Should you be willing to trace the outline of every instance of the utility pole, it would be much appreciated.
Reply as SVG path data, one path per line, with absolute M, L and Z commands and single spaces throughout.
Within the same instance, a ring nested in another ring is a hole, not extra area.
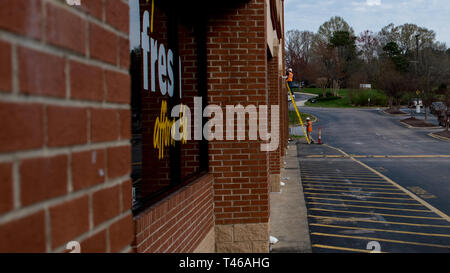
M 416 56 L 415 69 L 416 79 L 418 80 L 419 77 L 418 72 L 419 54 L 419 38 L 420 34 L 416 34 L 415 36 L 416 40 Z M 420 97 L 418 93 L 417 96 L 417 107 L 416 112 L 419 113 L 420 113 L 420 106 L 419 101 L 420 103 Z M 419 93 L 419 88 L 418 91 Z M 418 84 L 418 81 L 417 82 Z
M 416 40 L 416 59 L 415 66 L 416 78 L 418 75 L 418 71 L 417 67 L 418 69 L 419 55 L 419 38 L 420 34 L 416 34 L 415 36 Z

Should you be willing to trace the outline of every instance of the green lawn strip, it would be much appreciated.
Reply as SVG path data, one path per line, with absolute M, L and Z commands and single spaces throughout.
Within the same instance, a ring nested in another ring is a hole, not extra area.
M 292 135 L 288 136 L 292 139 L 301 139 L 305 138 L 305 136 L 301 136 Z
M 383 106 L 382 104 L 386 103 L 387 101 L 384 94 L 377 90 L 359 91 L 362 93 L 354 92 L 353 93 L 354 98 L 353 101 L 357 101 L 358 98 L 361 106 L 357 106 L 353 105 L 351 101 L 349 96 L 350 90 L 346 89 L 339 89 L 338 94 L 339 98 L 333 97 L 329 97 L 325 99 L 317 98 L 315 103 L 307 102 L 305 104 L 306 106 L 315 107 L 343 108 L 361 107 L 365 107 L 369 106 L 367 98 L 371 97 L 371 102 L 370 106 L 375 106 L 373 102 L 380 102 L 378 106 Z M 304 88 L 300 92 L 322 95 L 322 89 L 318 88 Z M 332 92 L 331 89 L 327 89 L 328 94 Z M 357 98 L 356 96 L 361 96 Z
M 300 125 L 296 111 L 289 111 L 289 125 L 291 126 L 295 126 Z M 314 122 L 317 118 L 314 116 L 310 114 L 303 113 L 301 112 L 300 114 L 302 119 L 304 123 L 306 122 L 306 118 L 308 117 Z

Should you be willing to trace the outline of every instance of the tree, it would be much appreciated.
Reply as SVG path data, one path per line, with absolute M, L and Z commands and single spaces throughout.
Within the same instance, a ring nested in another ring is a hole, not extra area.
M 329 21 L 326 22 L 319 27 L 318 34 L 318 38 L 325 42 L 329 42 L 335 32 L 344 31 L 345 31 L 349 33 L 353 36 L 354 36 L 354 31 L 352 27 L 341 17 L 337 16 L 333 17 L 331 17 Z
M 445 114 L 446 120 L 446 130 L 448 133 L 449 129 L 449 125 L 450 107 L 450 90 L 447 89 L 444 96 L 444 103 L 445 103 L 447 108 L 446 111 L 446 116 Z
M 401 97 L 407 92 L 411 92 L 414 90 L 415 86 L 409 74 L 403 73 L 397 70 L 396 65 L 390 58 L 383 58 L 380 63 L 378 74 L 377 83 L 377 87 L 381 89 L 385 93 L 388 98 L 389 104 L 389 108 L 392 109 L 399 110 L 399 106 Z
M 321 77 L 317 79 L 316 82 L 319 87 L 322 88 L 322 97 L 326 98 L 326 87 L 328 83 L 328 82 L 327 78 L 323 77 Z
M 315 68 L 312 66 L 310 64 L 313 57 L 312 53 L 313 49 L 313 45 L 315 40 L 315 34 L 312 32 L 295 30 L 291 30 L 286 33 L 286 63 L 287 67 L 293 68 L 294 75 L 296 79 L 304 79 L 309 77 L 312 73 L 312 80 L 315 79 Z
M 431 46 L 435 39 L 436 35 L 434 31 L 423 27 L 420 27 L 414 24 L 405 24 L 398 26 L 396 26 L 392 23 L 382 28 L 382 29 L 378 34 L 378 38 L 381 44 L 384 45 L 388 44 L 389 42 L 393 42 L 397 43 L 399 49 L 402 55 L 410 57 L 414 57 L 418 43 L 418 49 Z M 418 36 L 417 41 L 416 38 L 417 34 Z
M 336 49 L 338 54 L 339 62 L 342 66 L 342 77 L 335 79 L 339 84 L 338 89 L 342 84 L 347 85 L 347 81 L 351 74 L 358 72 L 359 68 L 357 57 L 356 46 L 356 37 L 352 36 L 348 31 L 338 31 L 333 34 L 330 40 L 330 45 Z
M 397 70 L 401 72 L 405 72 L 408 70 L 409 66 L 409 62 L 407 58 L 402 55 L 401 51 L 398 47 L 397 43 L 393 42 L 389 42 L 383 47 L 383 51 L 385 55 L 387 55 L 395 65 Z
M 376 56 L 376 51 L 379 44 L 378 38 L 376 37 L 372 31 L 367 30 L 361 33 L 360 33 L 356 40 L 356 43 L 357 49 L 365 62 L 370 63 Z
M 337 49 L 331 45 L 321 40 L 319 40 L 316 45 L 314 53 L 318 58 L 320 67 L 320 72 L 321 76 L 326 77 L 328 84 L 332 86 L 333 90 L 335 96 L 337 96 L 337 89 L 339 89 L 339 83 L 344 76 L 345 76 L 344 71 L 344 65 L 342 61 L 338 55 Z

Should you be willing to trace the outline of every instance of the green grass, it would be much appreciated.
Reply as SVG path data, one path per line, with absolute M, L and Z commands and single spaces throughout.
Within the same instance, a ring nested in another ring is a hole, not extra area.
M 288 136 L 292 139 L 301 139 L 305 138 L 305 136 L 301 136 L 292 135 Z
M 305 106 L 320 107 L 340 108 L 345 107 L 352 107 L 348 97 L 348 93 L 349 91 L 345 89 L 340 89 L 338 92 L 338 96 L 342 98 L 339 99 L 322 101 L 318 101 L 315 103 L 306 102 Z M 313 94 L 322 95 L 322 89 L 318 88 L 306 88 L 302 91 L 304 92 Z M 332 92 L 331 89 L 327 89 L 327 92 Z
M 316 107 L 343 108 L 358 107 L 368 107 L 367 98 L 371 98 L 371 106 L 386 106 L 387 102 L 385 95 L 381 92 L 377 90 L 361 91 L 351 91 L 347 89 L 340 89 L 338 92 L 339 99 L 335 99 L 329 98 L 326 100 L 320 101 L 320 98 L 316 103 L 306 102 L 305 106 Z M 304 88 L 301 92 L 321 95 L 323 93 L 321 88 Z M 332 92 L 331 89 L 327 89 L 328 94 Z
M 295 111 L 289 111 L 289 125 L 293 126 L 301 124 L 299 123 L 298 117 Z M 304 113 L 301 112 L 300 114 L 303 121 L 305 123 L 307 117 L 309 117 L 313 122 L 316 118 L 312 115 Z

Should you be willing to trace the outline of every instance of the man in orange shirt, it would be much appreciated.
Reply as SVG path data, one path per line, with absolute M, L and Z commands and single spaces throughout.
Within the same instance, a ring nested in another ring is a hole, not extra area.
M 287 77 L 287 82 L 289 86 L 289 87 L 291 90 L 292 91 L 293 76 L 294 77 L 292 70 L 293 72 L 292 68 L 289 68 L 287 74 L 286 73 Z
M 313 141 L 311 134 L 312 136 L 312 123 L 309 117 L 306 118 L 307 135 L 310 142 L 310 143 L 314 143 L 314 139 Z

